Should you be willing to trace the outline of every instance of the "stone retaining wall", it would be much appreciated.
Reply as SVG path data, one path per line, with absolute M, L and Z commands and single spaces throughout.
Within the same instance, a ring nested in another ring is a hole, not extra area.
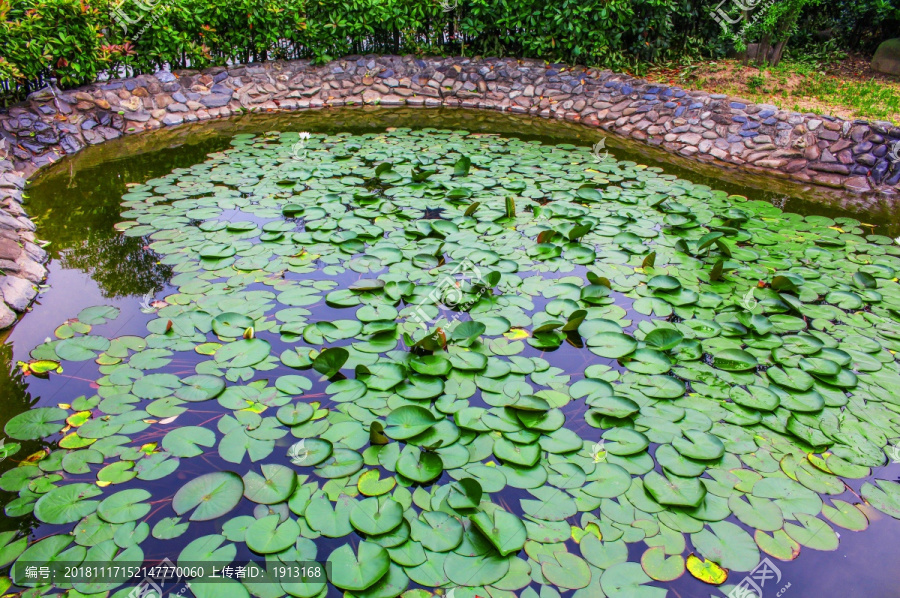
M 900 184 L 900 128 L 884 122 L 847 121 L 831 117 L 795 113 L 726 96 L 654 84 L 606 71 L 549 64 L 536 60 L 354 56 L 313 67 L 308 61 L 279 62 L 192 71 L 164 72 L 89 86 L 57 94 L 42 90 L 0 116 L 0 216 L 0 294 L 0 328 L 9 327 L 37 295 L 36 285 L 44 279 L 46 254 L 35 242 L 34 226 L 20 206 L 26 178 L 42 167 L 78 150 L 130 133 L 256 111 L 277 111 L 364 104 L 483 108 L 574 121 L 641 141 L 692 159 L 855 192 L 896 193 Z

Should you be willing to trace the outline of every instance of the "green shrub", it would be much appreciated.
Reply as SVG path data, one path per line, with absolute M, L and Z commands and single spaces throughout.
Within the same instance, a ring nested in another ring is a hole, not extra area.
M 83 84 L 103 75 L 115 77 L 154 71 L 162 67 L 191 68 L 274 59 L 310 58 L 318 63 L 349 54 L 382 53 L 518 56 L 640 72 L 650 63 L 685 57 L 721 57 L 733 44 L 710 16 L 713 0 L 479 0 L 113 0 L 4 0 L 0 7 L 0 97 L 7 102 L 44 85 L 53 76 L 64 89 Z M 801 10 L 808 0 L 780 0 L 767 11 L 767 16 L 748 31 L 747 41 L 769 38 L 782 42 L 799 28 L 802 36 L 823 23 Z M 854 24 L 841 27 L 857 31 L 870 18 L 873 27 L 883 28 L 899 15 L 889 0 L 839 0 L 826 6 L 830 15 L 837 5 L 853 6 Z

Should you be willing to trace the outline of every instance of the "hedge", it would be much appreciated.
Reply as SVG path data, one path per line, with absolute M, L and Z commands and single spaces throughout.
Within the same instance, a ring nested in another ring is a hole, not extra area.
M 721 55 L 727 48 L 718 25 L 711 19 L 712 0 L 385 0 L 35 0 L 5 0 L 0 28 L 0 95 L 6 101 L 19 98 L 55 77 L 62 88 L 74 87 L 103 77 L 128 76 L 162 68 L 194 68 L 271 59 L 311 58 L 319 62 L 348 54 L 381 53 L 512 55 L 621 69 L 689 54 Z M 858 4 L 865 0 L 838 0 Z

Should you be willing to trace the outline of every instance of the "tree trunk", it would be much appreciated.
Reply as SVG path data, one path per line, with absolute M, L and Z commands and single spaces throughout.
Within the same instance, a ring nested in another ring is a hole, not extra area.
M 770 34 L 765 34 L 760 42 L 758 46 L 756 58 L 756 62 L 758 66 L 762 65 L 768 61 L 768 53 L 770 48 L 771 36 Z
M 782 57 L 783 51 L 786 44 L 787 40 L 781 40 L 776 44 L 772 60 L 772 67 L 778 66 Z
M 783 22 L 776 33 L 776 39 L 779 40 L 773 53 L 773 57 L 771 62 L 772 66 L 777 66 L 781 59 L 784 48 L 789 38 L 788 33 L 789 28 L 787 22 Z

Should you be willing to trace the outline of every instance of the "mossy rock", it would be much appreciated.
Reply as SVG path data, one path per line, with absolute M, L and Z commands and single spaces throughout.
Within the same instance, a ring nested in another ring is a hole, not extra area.
M 872 68 L 882 73 L 894 75 L 900 75 L 900 38 L 896 38 L 887 40 L 880 44 L 872 60 Z

